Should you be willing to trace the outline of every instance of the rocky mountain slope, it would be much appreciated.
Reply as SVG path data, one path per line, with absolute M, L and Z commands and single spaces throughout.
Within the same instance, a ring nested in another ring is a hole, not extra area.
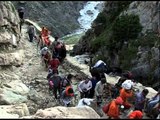
M 23 6 L 25 9 L 25 18 L 30 19 L 36 22 L 42 26 L 47 26 L 52 33 L 51 33 L 53 36 L 56 35 L 60 37 L 62 37 L 72 32 L 76 29 L 79 28 L 79 24 L 77 20 L 80 14 L 79 12 L 83 7 L 83 5 L 87 2 L 85 1 L 12 1 L 13 3 L 16 7 L 16 10 L 19 6 Z
M 160 43 L 159 41 L 160 39 L 158 35 L 160 32 L 158 34 L 159 20 L 159 14 L 158 9 L 160 9 L 158 6 L 160 2 L 156 1 L 134 1 L 136 2 L 126 1 L 110 1 L 105 3 L 105 7 L 103 11 L 99 15 L 92 25 L 92 28 L 86 32 L 86 33 L 74 47 L 73 52 L 78 55 L 88 52 L 93 58 L 93 63 L 100 58 L 112 66 L 120 67 L 124 70 L 132 71 L 134 78 L 142 83 L 147 85 L 151 85 L 157 89 L 160 85 L 158 81 L 160 80 L 160 70 L 159 63 L 160 57 L 159 52 Z M 124 18 L 125 21 L 125 15 L 128 17 L 125 22 L 120 23 L 120 18 Z M 129 38 L 132 33 L 135 38 Z M 132 31 L 127 35 L 127 30 Z M 132 16 L 135 16 L 135 18 L 128 19 Z M 128 27 L 124 28 L 128 23 Z M 137 23 L 133 23 L 136 21 L 137 19 Z M 135 33 L 137 29 L 138 33 Z M 116 37 L 117 34 L 117 39 Z
M 7 1 L 3 2 L 1 0 L 0 5 L 0 11 L 2 24 L 0 27 L 2 31 L 0 31 L 0 37 L 1 35 L 0 42 L 1 47 L 0 60 L 0 100 L 0 118 L 62 118 L 61 116 L 62 114 L 66 118 L 74 117 L 75 118 L 101 118 L 92 108 L 86 107 L 79 108 L 73 107 L 68 108 L 64 107 L 53 107 L 59 105 L 57 101 L 53 98 L 55 97 L 49 95 L 48 90 L 48 82 L 46 79 L 47 71 L 41 63 L 41 60 L 36 47 L 36 42 L 30 43 L 28 40 L 28 35 L 26 34 L 27 26 L 25 23 L 22 27 L 22 32 L 20 35 L 19 28 L 19 19 L 17 13 L 14 8 L 11 2 Z M 77 76 L 73 82 L 74 89 L 77 93 L 77 83 L 80 80 L 85 78 L 89 73 L 89 67 L 83 64 L 79 64 L 70 56 L 68 56 L 63 64 L 65 66 L 60 66 L 59 71 L 61 75 L 67 75 L 69 72 Z M 116 81 L 116 77 L 111 77 L 107 76 L 107 81 Z M 156 94 L 156 91 L 151 90 L 149 96 L 149 98 Z M 139 88 L 145 87 L 141 85 L 139 86 L 135 85 Z M 74 106 L 77 101 L 73 101 Z

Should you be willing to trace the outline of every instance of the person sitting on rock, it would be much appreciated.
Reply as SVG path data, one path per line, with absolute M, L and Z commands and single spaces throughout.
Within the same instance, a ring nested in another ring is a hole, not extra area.
M 136 110 L 132 112 L 128 115 L 128 119 L 142 119 L 143 118 L 143 114 L 142 111 L 138 110 Z
M 97 101 L 97 105 L 99 106 L 102 102 L 102 97 L 104 89 L 104 87 L 106 83 L 106 78 L 102 78 L 99 82 L 98 81 L 95 87 L 95 93 Z
M 56 72 L 52 73 L 52 75 L 50 76 L 50 78 L 47 79 L 49 80 L 49 92 L 51 92 L 52 91 L 54 95 L 56 100 L 59 97 L 57 96 L 57 91 L 58 91 L 60 97 L 61 92 L 60 92 L 60 85 L 62 78 Z M 50 94 L 51 94 L 51 93 Z
M 135 98 L 135 106 L 134 104 L 135 110 L 140 110 L 141 112 L 144 108 L 144 105 L 147 99 L 146 98 L 147 94 L 149 93 L 148 89 L 145 89 L 141 92 L 137 92 Z
M 117 98 L 112 100 L 109 104 L 108 106 L 108 110 L 104 111 L 107 115 L 107 117 L 108 115 L 110 119 L 119 119 L 120 117 L 119 118 L 120 114 L 120 109 L 119 109 L 123 102 L 123 100 L 120 96 L 118 97 Z
M 41 54 L 42 62 L 44 62 L 46 67 L 47 69 L 49 64 L 49 63 L 51 59 L 51 54 L 48 48 L 46 47 L 45 47 L 41 49 Z
M 72 87 L 71 86 L 67 86 L 65 90 L 63 90 L 61 94 L 60 99 L 64 106 L 68 107 L 70 104 L 74 96 L 74 92 Z
M 123 82 L 122 85 L 122 89 L 120 91 L 120 96 L 123 100 L 124 101 L 123 104 L 125 109 L 127 109 L 131 108 L 132 105 L 129 103 L 128 104 L 128 99 L 133 97 L 133 91 L 132 90 L 133 84 L 131 80 L 127 80 Z
M 150 115 L 151 111 L 154 107 L 154 106 L 160 102 L 160 89 L 159 89 L 157 94 L 149 100 L 146 104 L 147 104 L 146 107 L 146 112 L 149 117 Z
M 80 93 L 81 99 L 84 98 L 89 98 L 90 89 L 92 88 L 92 84 L 89 77 L 87 79 L 80 82 L 78 86 L 78 89 Z
M 55 56 L 53 55 L 51 60 L 50 60 L 48 69 L 52 69 L 53 72 L 59 73 L 58 70 L 58 66 L 59 68 L 60 63 L 59 59 Z

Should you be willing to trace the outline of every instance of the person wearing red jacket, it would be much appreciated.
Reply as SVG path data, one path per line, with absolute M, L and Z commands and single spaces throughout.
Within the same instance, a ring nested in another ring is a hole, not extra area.
M 59 59 L 54 56 L 52 56 L 52 58 L 49 63 L 49 69 L 50 69 L 54 72 L 58 73 L 58 68 L 60 64 L 60 63 Z
M 132 112 L 131 112 L 128 117 L 128 119 L 142 119 L 143 115 L 143 114 L 140 110 L 136 110 Z

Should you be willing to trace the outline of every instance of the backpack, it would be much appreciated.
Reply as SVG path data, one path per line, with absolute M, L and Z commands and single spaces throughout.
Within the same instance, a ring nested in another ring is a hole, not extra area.
M 70 83 L 66 77 L 64 77 L 63 79 L 62 77 L 61 86 L 61 87 L 65 87 L 69 85 L 70 85 Z M 66 79 L 67 83 L 66 86 L 63 86 L 63 84 Z
M 108 113 L 111 102 L 110 102 L 102 107 L 102 111 L 107 114 Z

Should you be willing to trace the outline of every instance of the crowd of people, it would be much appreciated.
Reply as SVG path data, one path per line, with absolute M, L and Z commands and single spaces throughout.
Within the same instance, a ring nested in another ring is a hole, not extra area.
M 159 114 L 160 110 L 160 104 L 159 106 L 160 98 L 160 89 L 154 97 L 150 99 L 146 98 L 147 94 L 149 93 L 148 89 L 144 89 L 136 93 L 133 88 L 135 81 L 132 77 L 132 73 L 128 72 L 122 73 L 122 69 L 116 67 L 112 68 L 102 60 L 98 60 L 90 69 L 91 76 L 88 76 L 88 78 L 81 80 L 77 86 L 78 90 L 80 94 L 80 102 L 85 103 L 83 99 L 95 100 L 98 107 L 100 107 L 107 116 L 112 119 L 120 119 L 120 115 L 125 112 L 126 112 L 130 109 L 134 110 L 126 116 L 126 118 L 133 119 L 142 119 L 145 111 L 148 116 L 152 118 L 156 118 Z M 64 77 L 60 76 L 59 71 L 59 67 L 63 62 L 66 56 L 66 48 L 64 43 L 58 38 L 60 37 L 55 36 L 55 41 L 51 43 L 49 35 L 52 33 L 45 27 L 43 26 L 39 36 L 36 35 L 36 31 L 33 25 L 30 24 L 27 31 L 29 38 L 29 42 L 33 42 L 34 38 L 36 38 L 40 51 L 42 63 L 44 63 L 48 73 L 47 77 L 49 89 L 49 94 L 54 95 L 55 99 L 59 99 L 63 105 L 67 107 L 70 106 L 72 100 L 75 95 L 75 91 L 74 91 L 72 83 L 72 79 L 75 78 L 71 73 Z M 114 85 L 109 84 L 106 79 L 105 74 L 111 74 L 109 73 L 117 74 L 121 76 L 117 83 Z

